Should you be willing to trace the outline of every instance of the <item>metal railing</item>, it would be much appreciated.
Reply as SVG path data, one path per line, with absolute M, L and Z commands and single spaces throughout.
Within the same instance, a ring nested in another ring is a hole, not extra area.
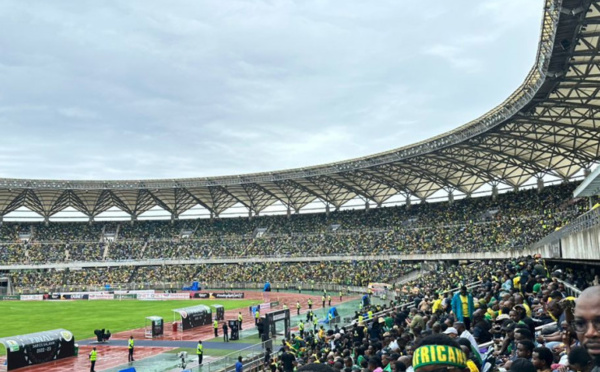
M 583 291 L 573 285 L 569 284 L 562 280 L 557 278 L 552 278 L 555 280 L 560 283 L 564 285 L 565 289 L 566 292 L 568 296 L 576 297 L 577 299 L 581 293 Z
M 536 249 L 546 245 L 552 244 L 574 233 L 580 232 L 596 226 L 600 225 L 600 208 L 596 208 L 579 216 L 573 220 L 567 225 L 552 233 L 535 243 L 531 245 L 531 249 Z

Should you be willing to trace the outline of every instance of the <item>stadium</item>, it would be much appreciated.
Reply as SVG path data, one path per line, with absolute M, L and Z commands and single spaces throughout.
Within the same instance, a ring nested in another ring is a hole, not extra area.
M 0 333 L 0 370 L 39 371 L 229 371 L 237 369 L 238 356 L 244 371 L 309 371 L 314 362 L 334 371 L 420 371 L 436 361 L 423 361 L 426 347 L 445 347 L 462 356 L 447 368 L 459 371 L 528 371 L 527 362 L 540 371 L 579 366 L 600 369 L 600 352 L 593 340 L 600 339 L 597 318 L 587 318 L 586 309 L 600 306 L 600 125 L 596 122 L 600 108 L 600 2 L 588 0 L 546 0 L 535 63 L 521 86 L 497 107 L 450 132 L 400 148 L 339 162 L 271 172 L 197 178 L 96 181 L 0 178 L 0 306 L 4 321 Z M 76 211 L 85 221 L 55 219 L 66 210 Z M 158 209 L 164 213 L 157 219 L 142 219 L 143 215 Z M 111 219 L 102 216 L 116 210 L 127 218 Z M 242 217 L 229 217 L 232 208 L 242 211 Z M 311 210 L 316 202 L 323 210 Z

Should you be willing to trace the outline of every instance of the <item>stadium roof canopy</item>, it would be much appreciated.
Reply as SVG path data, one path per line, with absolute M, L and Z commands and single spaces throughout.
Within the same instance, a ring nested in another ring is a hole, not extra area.
M 574 198 L 583 197 L 589 197 L 597 195 L 600 195 L 600 165 L 590 175 L 586 177 L 583 181 L 576 189 L 573 194 Z
M 67 207 L 72 207 L 92 218 L 112 207 L 117 207 L 135 217 L 157 205 L 175 216 L 199 204 L 217 215 L 240 202 L 257 214 L 278 200 L 296 212 L 317 198 L 337 208 L 357 197 L 380 204 L 395 195 L 415 196 L 423 200 L 440 190 L 451 192 L 457 190 L 468 195 L 485 184 L 494 186 L 503 183 L 517 187 L 534 177 L 541 177 L 550 174 L 567 180 L 582 169 L 587 169 L 600 158 L 600 54 L 600 6 L 598 0 L 545 0 L 540 42 L 535 64 L 521 86 L 501 104 L 482 116 L 449 132 L 421 142 L 374 155 L 323 165 L 279 171 L 231 176 L 167 180 L 83 181 L 0 179 L 0 217 L 23 206 L 47 218 Z

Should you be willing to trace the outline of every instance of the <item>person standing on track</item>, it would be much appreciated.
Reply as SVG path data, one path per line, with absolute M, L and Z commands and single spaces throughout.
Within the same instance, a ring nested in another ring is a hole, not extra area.
M 300 315 L 300 312 L 301 306 L 299 301 L 298 300 L 296 305 L 297 311 L 297 315 Z
M 325 308 L 326 298 L 324 293 L 322 296 L 322 307 Z
M 222 329 L 223 327 L 223 334 L 224 342 L 229 342 L 228 332 L 228 328 L 226 320 L 223 324 Z
M 196 352 L 198 357 L 198 364 L 200 365 L 202 364 L 203 354 L 203 347 L 201 339 L 200 341 L 199 339 Z
M 258 309 L 257 309 L 255 313 L 255 325 L 257 325 L 260 317 L 260 313 Z
M 343 294 L 341 290 L 339 292 L 339 297 L 341 303 L 343 299 Z
M 128 341 L 128 361 L 133 363 L 134 359 L 133 355 L 134 351 L 134 339 L 132 335 L 131 335 Z
M 243 318 L 241 311 L 240 311 L 238 315 L 239 330 L 241 331 L 242 330 L 242 326 Z
M 332 300 L 331 295 L 328 295 L 328 306 L 331 307 L 331 302 Z
M 95 366 L 97 358 L 97 352 L 96 347 L 93 347 L 93 348 L 89 355 L 89 359 L 91 363 L 90 372 L 95 372 Z
M 310 311 L 312 309 L 312 305 L 313 305 L 312 299 L 309 298 L 308 301 L 308 307 Z
M 214 331 L 214 337 L 218 337 L 218 320 L 215 319 L 213 323 Z

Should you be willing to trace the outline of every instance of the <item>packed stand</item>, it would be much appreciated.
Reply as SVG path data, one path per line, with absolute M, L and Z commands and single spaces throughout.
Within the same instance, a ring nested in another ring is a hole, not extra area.
M 32 228 L 34 240 L 38 242 L 62 242 L 66 243 L 73 242 L 82 242 L 86 241 L 93 242 L 100 242 L 103 228 L 103 224 L 97 223 L 92 224 L 84 223 L 69 222 L 67 223 L 51 223 L 47 224 L 41 223 L 31 225 Z
M 10 274 L 13 285 L 18 292 L 32 292 L 39 293 L 63 290 L 69 291 L 74 289 L 81 290 L 85 290 L 92 286 L 100 288 L 113 283 L 128 283 L 133 271 L 131 267 L 106 267 L 104 268 L 86 268 L 79 270 L 71 270 L 67 269 L 63 270 L 50 269 L 40 270 L 27 270 L 16 272 L 11 272 Z
M 293 288 L 304 285 L 308 289 L 308 283 L 327 283 L 351 286 L 366 286 L 370 281 L 391 282 L 415 270 L 420 270 L 420 264 L 408 264 L 395 261 L 361 261 L 353 262 L 281 263 L 216 264 L 192 265 L 144 266 L 123 266 L 108 268 L 85 268 L 74 271 L 38 270 L 12 271 L 13 286 L 31 289 L 32 285 L 39 282 L 41 287 L 69 285 L 87 286 L 98 285 L 113 285 L 142 284 L 149 287 L 159 284 L 170 283 L 176 285 L 196 281 L 208 281 L 213 280 L 225 282 L 262 283 L 268 281 L 289 283 Z M 120 274 L 118 275 L 103 275 L 104 272 Z
M 345 328 L 317 323 L 308 318 L 306 324 L 302 321 L 289 339 L 283 341 L 281 346 L 265 356 L 264 363 L 267 369 L 286 372 L 295 368 L 299 371 L 389 372 L 410 371 L 490 371 L 505 370 L 517 372 L 554 371 L 598 371 L 600 367 L 600 352 L 597 341 L 600 337 L 600 330 L 597 325 L 597 310 L 600 306 L 600 287 L 589 287 L 580 297 L 575 307 L 574 298 L 567 295 L 565 286 L 552 275 L 558 274 L 554 268 L 548 270 L 543 261 L 529 257 L 507 262 L 490 262 L 485 265 L 440 268 L 440 270 L 397 289 L 399 296 L 397 302 L 378 304 L 370 298 L 359 305 L 352 325 Z M 583 286 L 588 287 L 595 283 L 584 280 Z M 467 283 L 475 283 L 471 290 L 467 289 Z M 592 271 L 580 277 L 590 278 Z
M 0 227 L 6 239 L 14 239 L 20 230 L 30 229 L 33 243 L 43 241 L 56 242 L 47 246 L 51 253 L 46 260 L 36 252 L 23 256 L 26 262 L 32 263 L 82 260 L 195 259 L 225 257 L 252 257 L 261 256 L 290 257 L 349 254 L 368 255 L 392 254 L 489 252 L 521 249 L 568 223 L 572 218 L 587 210 L 586 199 L 568 203 L 577 182 L 544 188 L 542 192 L 535 190 L 525 190 L 498 195 L 496 199 L 489 197 L 463 199 L 450 203 L 422 203 L 418 205 L 360 210 L 313 214 L 295 214 L 291 216 L 269 216 L 250 218 L 232 218 L 165 221 L 137 221 L 133 223 L 52 223 L 48 225 L 4 224 Z M 96 255 L 96 247 L 102 233 L 112 232 L 116 240 L 108 247 L 107 255 Z M 0 257 L 7 257 L 9 262 L 16 262 L 15 249 L 0 243 Z M 257 228 L 267 229 L 265 235 L 258 237 L 254 236 Z M 339 225 L 339 229 L 332 232 L 332 225 Z M 183 231 L 191 237 L 182 238 Z

